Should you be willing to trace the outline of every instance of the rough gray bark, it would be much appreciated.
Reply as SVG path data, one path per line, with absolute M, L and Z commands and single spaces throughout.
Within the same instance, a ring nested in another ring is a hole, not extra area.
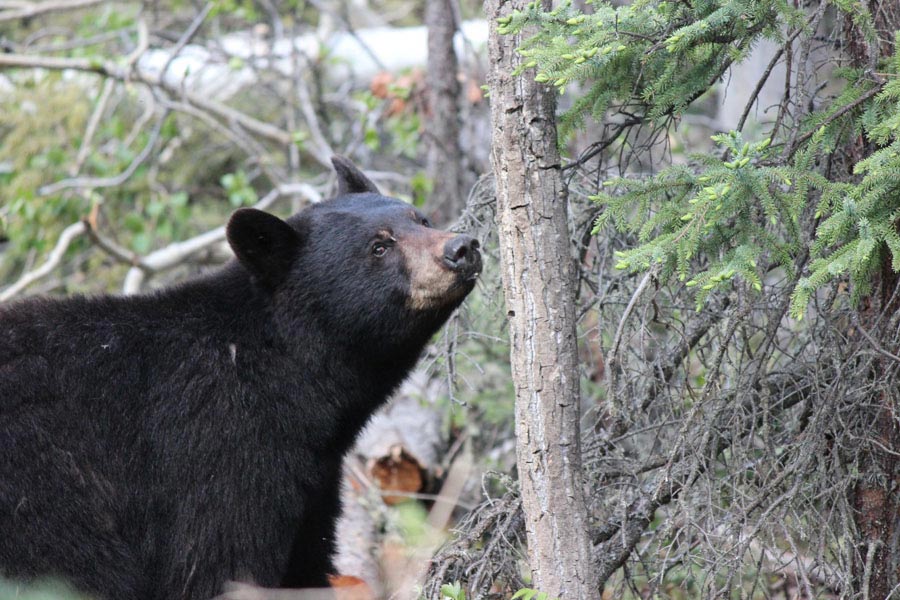
M 429 109 L 426 128 L 427 156 L 427 174 L 434 186 L 429 199 L 429 211 L 437 223 L 445 224 L 458 217 L 465 205 L 463 159 L 460 144 L 460 119 L 459 108 L 460 86 L 457 78 L 458 64 L 453 42 L 457 24 L 451 0 L 430 0 L 426 2 L 424 18 L 428 31 L 427 85 Z
M 526 527 L 529 557 L 534 588 L 565 600 L 596 599 L 599 592 L 591 558 L 586 510 L 584 501 L 579 428 L 579 390 L 574 298 L 576 267 L 570 253 L 566 189 L 562 183 L 555 122 L 555 96 L 528 76 L 512 76 L 521 58 L 514 52 L 518 37 L 497 35 L 497 19 L 526 6 L 525 0 L 486 0 L 484 9 L 491 26 L 489 38 L 489 84 L 493 132 L 491 157 L 495 177 L 503 285 L 508 310 L 512 371 L 516 395 L 517 460 Z

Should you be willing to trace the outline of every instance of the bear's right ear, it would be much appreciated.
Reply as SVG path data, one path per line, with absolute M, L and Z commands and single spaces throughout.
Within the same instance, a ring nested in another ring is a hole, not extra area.
M 335 155 L 330 159 L 336 171 L 338 182 L 338 197 L 347 194 L 371 192 L 370 193 L 380 194 L 380 192 L 373 182 L 369 179 L 348 159 L 339 155 Z
M 228 242 L 240 262 L 265 285 L 274 286 L 281 282 L 289 271 L 298 251 L 300 236 L 288 223 L 273 215 L 253 208 L 242 208 L 234 212 L 226 227 L 226 235 Z

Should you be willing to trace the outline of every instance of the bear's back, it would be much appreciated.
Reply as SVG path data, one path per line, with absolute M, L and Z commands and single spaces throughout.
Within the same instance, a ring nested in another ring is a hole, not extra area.
M 265 309 L 254 305 L 252 291 L 231 276 L 233 265 L 206 277 L 161 292 L 134 297 L 107 296 L 30 299 L 0 307 L 0 447 L 17 449 L 0 460 L 0 534 L 0 572 L 19 579 L 52 572 L 59 565 L 95 560 L 102 567 L 83 570 L 94 579 L 83 579 L 77 568 L 60 573 L 81 589 L 109 589 L 109 597 L 152 597 L 190 570 L 192 539 L 209 546 L 221 544 L 220 562 L 238 561 L 226 552 L 252 544 L 218 537 L 217 526 L 236 531 L 238 521 L 269 545 L 254 552 L 279 564 L 258 567 L 257 576 L 278 573 L 286 559 L 294 530 L 270 531 L 270 523 L 287 524 L 305 504 L 298 490 L 322 483 L 324 469 L 337 471 L 331 461 L 314 460 L 306 442 L 307 433 L 293 413 L 306 396 L 302 377 L 290 379 L 295 385 L 282 389 L 287 378 L 266 376 L 288 361 L 265 325 Z M 68 529 L 77 547 L 67 555 L 62 547 L 43 546 L 42 539 L 57 539 Z M 239 519 L 222 513 L 203 514 L 209 497 L 244 515 Z M 202 598 L 218 582 L 212 577 L 202 577 L 192 595 Z M 254 490 L 268 490 L 273 480 L 282 482 L 278 493 L 257 498 Z M 122 570 L 122 587 L 115 587 L 109 573 Z M 256 510 L 261 515 L 286 515 L 270 522 L 257 521 Z M 297 464 L 311 465 L 300 473 L 290 473 Z
M 79 429 L 96 440 L 114 440 L 117 447 L 90 458 L 104 460 L 138 445 L 153 446 L 145 451 L 164 452 L 168 447 L 189 446 L 205 418 L 218 423 L 228 420 L 250 421 L 267 417 L 264 404 L 253 399 L 289 394 L 270 389 L 281 381 L 262 377 L 260 364 L 278 361 L 277 342 L 260 333 L 268 329 L 247 308 L 229 302 L 228 295 L 241 295 L 232 282 L 223 282 L 221 274 L 159 293 L 135 297 L 78 297 L 28 300 L 0 308 L 0 413 L 7 421 L 44 414 L 45 428 L 65 437 L 74 437 Z

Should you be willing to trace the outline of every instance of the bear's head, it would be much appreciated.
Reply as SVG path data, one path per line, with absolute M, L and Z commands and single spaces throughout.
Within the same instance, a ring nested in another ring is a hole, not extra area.
M 478 242 L 471 236 L 433 229 L 418 209 L 400 200 L 383 196 L 374 184 L 347 159 L 335 156 L 332 160 L 338 176 L 338 194 L 334 199 L 316 204 L 286 220 L 255 209 L 236 210 L 226 227 L 227 238 L 241 265 L 248 270 L 261 293 L 272 296 L 277 318 L 292 329 L 291 321 L 310 319 L 336 339 L 367 353 L 380 352 L 386 361 L 408 349 L 417 353 L 473 288 L 482 266 Z

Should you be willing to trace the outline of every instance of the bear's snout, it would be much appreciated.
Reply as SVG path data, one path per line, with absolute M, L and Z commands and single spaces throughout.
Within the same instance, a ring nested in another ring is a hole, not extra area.
M 467 278 L 474 278 L 481 272 L 482 264 L 480 253 L 478 249 L 480 245 L 478 240 L 468 235 L 462 234 L 454 237 L 447 241 L 444 247 L 443 258 L 444 263 L 452 270 L 462 275 Z

